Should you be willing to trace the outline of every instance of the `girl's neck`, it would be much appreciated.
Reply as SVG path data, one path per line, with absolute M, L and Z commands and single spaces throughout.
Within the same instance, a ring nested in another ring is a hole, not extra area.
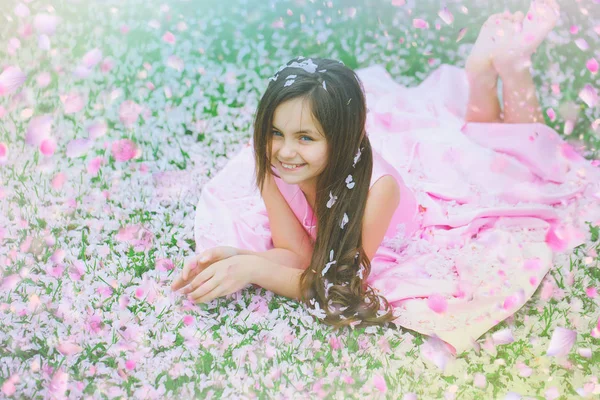
M 314 211 L 315 210 L 316 198 L 316 186 L 314 183 L 308 182 L 304 182 L 299 184 L 298 184 L 312 210 Z

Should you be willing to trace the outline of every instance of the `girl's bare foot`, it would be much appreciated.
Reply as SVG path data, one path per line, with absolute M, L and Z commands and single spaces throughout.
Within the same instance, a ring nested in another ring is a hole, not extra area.
M 515 18 L 512 22 L 507 20 L 502 22 L 501 31 L 499 31 L 495 41 L 496 47 L 492 59 L 493 65 L 502 78 L 502 76 L 513 71 L 521 71 L 529 67 L 531 64 L 530 58 L 547 35 L 554 27 L 559 19 L 560 11 L 559 6 L 555 0 L 532 0 L 530 8 L 526 17 L 520 12 L 515 13 Z

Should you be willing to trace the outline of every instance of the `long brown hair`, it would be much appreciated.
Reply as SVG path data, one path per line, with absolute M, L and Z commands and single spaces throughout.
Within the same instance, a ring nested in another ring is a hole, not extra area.
M 267 173 L 276 176 L 271 169 L 272 125 L 274 112 L 278 105 L 288 100 L 300 98 L 308 99 L 313 116 L 320 124 L 324 131 L 328 146 L 328 165 L 317 178 L 315 213 L 317 220 L 317 233 L 310 265 L 301 275 L 301 301 L 309 308 L 321 308 L 321 314 L 318 318 L 337 329 L 349 325 L 361 327 L 386 324 L 394 319 L 391 307 L 385 298 L 377 294 L 366 282 L 371 270 L 371 265 L 362 245 L 362 222 L 373 169 L 373 155 L 371 145 L 365 131 L 366 107 L 364 88 L 355 72 L 339 61 L 327 59 L 299 57 L 291 60 L 274 75 L 259 103 L 254 123 L 254 146 L 256 186 L 262 191 Z M 380 299 L 385 305 L 386 314 L 380 310 Z

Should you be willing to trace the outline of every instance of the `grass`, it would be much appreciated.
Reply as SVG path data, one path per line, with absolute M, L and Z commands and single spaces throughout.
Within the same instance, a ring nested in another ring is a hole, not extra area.
M 44 398 L 52 393 L 70 398 L 359 398 L 461 398 L 502 398 L 512 391 L 531 398 L 576 398 L 583 389 L 593 391 L 600 364 L 600 342 L 589 333 L 598 319 L 598 297 L 587 296 L 587 287 L 599 287 L 598 251 L 598 226 L 590 225 L 590 242 L 574 250 L 568 264 L 555 266 L 548 277 L 563 291 L 562 298 L 543 301 L 538 293 L 511 319 L 498 324 L 478 341 L 485 349 L 463 353 L 442 371 L 419 354 L 426 337 L 412 331 L 381 327 L 333 332 L 328 326 L 318 325 L 298 303 L 261 289 L 247 288 L 233 296 L 190 308 L 168 289 L 185 256 L 194 250 L 193 219 L 200 188 L 249 140 L 252 114 L 273 70 L 297 55 L 337 58 L 353 69 L 381 63 L 400 84 L 414 87 L 443 63 L 462 66 L 486 16 L 507 6 L 513 10 L 524 8 L 523 2 L 445 2 L 456 19 L 448 26 L 437 15 L 440 2 L 414 2 L 395 8 L 390 1 L 333 2 L 303 1 L 254 2 L 125 0 L 96 2 L 52 2 L 53 11 L 35 2 L 27 4 L 32 14 L 54 12 L 62 18 L 48 53 L 38 48 L 36 35 L 22 39 L 15 55 L 7 52 L 8 39 L 19 36 L 20 19 L 13 12 L 17 2 L 2 2 L 0 10 L 6 23 L 0 24 L 0 57 L 3 66 L 16 65 L 28 74 L 22 96 L 0 97 L 7 114 L 0 120 L 0 142 L 9 145 L 10 163 L 0 167 L 1 220 L 6 232 L 0 243 L 0 266 L 4 280 L 17 273 L 18 282 L 0 293 L 0 387 L 11 398 Z M 580 10 L 594 5 L 564 3 L 562 23 L 534 56 L 534 76 L 543 110 L 556 109 L 557 120 L 545 122 L 562 135 L 565 121 L 557 109 L 570 101 L 582 110 L 574 130 L 567 138 L 586 144 L 588 158 L 597 158 L 598 138 L 590 125 L 600 118 L 598 107 L 590 108 L 577 95 L 586 83 L 598 87 L 598 78 L 584 68 L 599 43 L 592 16 Z M 58 143 L 56 154 L 47 158 L 23 142 L 29 119 L 22 114 L 29 107 L 35 115 L 54 114 L 53 133 Z M 153 190 L 152 173 L 175 170 L 195 172 L 183 196 L 158 198 Z M 85 137 L 88 122 L 105 120 L 108 130 L 85 155 L 67 158 L 64 148 L 71 139 Z M 544 355 L 557 325 L 578 331 L 575 347 L 564 359 Z M 89 77 L 80 80 L 71 74 L 85 53 L 97 47 L 115 66 L 104 74 L 97 65 Z M 142 151 L 141 157 L 119 163 L 110 151 L 112 141 L 129 137 Z M 148 109 L 128 128 L 118 119 L 119 104 L 130 99 Z M 60 96 L 73 91 L 86 94 L 88 100 L 80 113 L 65 116 Z M 484 346 L 492 334 L 507 328 L 514 330 L 515 342 L 490 348 Z M 136 236 L 121 240 L 120 230 L 138 224 L 147 231 L 147 246 Z M 96 175 L 86 172 L 90 161 L 99 156 L 104 162 Z M 39 88 L 35 77 L 48 71 L 53 79 L 47 87 Z M 430 30 L 413 29 L 412 18 L 428 20 Z M 166 44 L 161 38 L 167 30 L 176 34 L 176 45 Z M 591 50 L 581 51 L 572 40 L 586 38 Z M 60 189 L 51 182 L 61 171 L 67 177 Z M 473 384 L 476 372 L 486 377 L 483 388 Z M 180 57 L 182 66 L 169 66 L 169 56 Z M 552 94 L 551 83 L 560 83 L 561 96 Z M 522 362 L 533 370 L 529 377 L 518 368 Z M 574 272 L 573 285 L 566 284 L 565 271 Z M 580 27 L 578 35 L 568 33 L 572 24 Z M 575 350 L 592 349 L 589 359 Z M 461 28 L 467 29 L 464 39 L 456 41 Z M 559 66 L 556 77 L 549 73 L 554 63 Z M 175 269 L 159 267 L 169 259 Z M 284 30 L 271 26 L 282 19 Z M 67 342 L 80 347 L 65 351 Z

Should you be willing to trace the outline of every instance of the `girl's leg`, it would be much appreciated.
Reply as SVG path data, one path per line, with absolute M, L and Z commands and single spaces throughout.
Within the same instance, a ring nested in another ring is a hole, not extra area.
M 504 107 L 503 118 L 505 123 L 544 123 L 544 117 L 537 97 L 536 88 L 530 71 L 531 63 L 531 56 L 557 22 L 560 14 L 560 10 L 556 0 L 533 0 L 526 16 L 519 12 L 515 13 L 515 18 L 513 26 L 504 26 L 502 37 L 497 43 L 492 62 L 502 81 L 502 94 Z
M 469 97 L 466 116 L 465 118 L 466 122 L 502 122 L 501 108 L 498 96 L 498 73 L 493 64 L 493 57 L 496 46 L 496 37 L 498 33 L 498 28 L 500 24 L 512 23 L 515 17 L 508 12 L 491 15 L 483 25 L 471 52 L 467 59 L 465 69 L 469 83 Z
M 505 123 L 544 123 L 543 113 L 537 97 L 536 88 L 530 72 L 529 67 L 522 69 L 504 70 L 500 76 L 502 83 L 502 94 L 504 106 L 503 114 Z

